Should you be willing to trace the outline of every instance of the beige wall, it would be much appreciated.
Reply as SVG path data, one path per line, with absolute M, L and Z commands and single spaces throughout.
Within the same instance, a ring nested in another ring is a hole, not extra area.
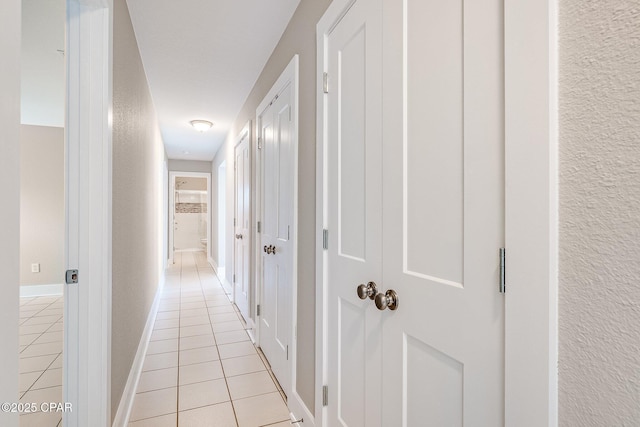
M 22 125 L 21 130 L 20 190 L 21 194 L 20 206 L 21 210 L 20 231 L 20 285 L 62 284 L 64 280 L 64 235 L 65 229 L 64 208 L 64 129 L 57 127 Z M 31 263 L 40 263 L 40 273 L 31 273 Z
M 2 64 L 0 66 L 0 181 L 4 184 L 2 192 L 2 208 L 0 212 L 0 243 L 0 286 L 2 294 L 0 301 L 0 333 L 3 349 L 0 353 L 0 364 L 2 371 L 0 378 L 0 402 L 18 402 L 18 344 L 19 272 L 16 268 L 19 264 L 19 216 L 20 194 L 19 182 L 20 144 L 20 66 L 21 2 L 17 0 L 2 0 L 0 4 L 0 52 L 2 52 Z M 8 427 L 17 427 L 19 422 L 17 413 L 0 413 L 0 425 Z
M 560 0 L 560 48 L 560 202 L 559 401 L 561 426 L 640 426 L 640 9 L 637 0 Z
M 163 172 L 164 150 L 151 97 L 143 68 L 125 0 L 114 0 L 113 88 L 113 278 L 112 301 L 112 368 L 111 382 L 112 392 L 112 417 L 118 407 L 160 280 L 163 226 Z
M 181 160 L 178 159 L 170 159 L 168 162 L 168 167 L 169 171 L 190 172 L 211 173 L 211 168 L 212 162 L 208 161 Z
M 232 127 L 228 140 L 217 154 L 213 162 L 212 174 L 214 178 L 222 161 L 227 160 L 227 190 L 231 195 L 227 200 L 227 224 L 233 224 L 233 150 L 238 135 L 248 120 L 252 120 L 252 125 L 255 130 L 255 111 L 259 104 L 296 53 L 300 55 L 299 108 L 299 139 L 298 166 L 299 170 L 298 209 L 299 228 L 298 243 L 298 329 L 297 380 L 296 389 L 313 414 L 315 391 L 315 212 L 316 95 L 316 25 L 332 0 L 302 0 L 280 41 L 266 65 Z M 232 253 L 231 240 L 232 227 L 227 227 L 227 255 Z M 227 268 L 227 278 L 232 274 L 231 268 Z M 252 143 L 255 148 L 256 138 L 253 134 Z M 213 182 L 212 188 L 217 188 L 217 183 Z M 212 229 L 217 230 L 216 220 Z

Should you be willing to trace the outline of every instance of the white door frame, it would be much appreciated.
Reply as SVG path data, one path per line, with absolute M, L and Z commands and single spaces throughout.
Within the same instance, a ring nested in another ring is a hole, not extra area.
M 557 379 L 557 247 L 558 243 L 557 224 L 558 201 L 557 178 L 557 0 L 531 1 L 505 0 L 505 228 L 507 256 L 505 310 L 505 426 L 557 426 L 558 410 Z M 328 59 L 327 36 L 356 0 L 334 0 L 317 25 L 317 85 L 316 246 L 316 375 L 315 426 L 327 425 L 322 402 L 322 386 L 327 380 L 327 253 L 323 249 L 323 230 L 327 225 L 327 206 L 325 189 L 327 185 L 327 106 L 323 85 L 323 77 Z
M 73 412 L 63 413 L 63 422 L 66 427 L 97 426 L 109 426 L 111 419 L 111 316 L 112 179 L 112 66 L 113 0 L 67 0 L 67 44 L 66 48 L 67 74 L 66 167 L 66 219 L 67 241 L 65 254 L 67 269 L 79 269 L 79 283 L 65 286 L 64 321 L 64 401 L 73 403 Z
M 211 211 L 211 172 L 191 172 L 169 171 L 169 202 L 168 221 L 169 239 L 168 248 L 169 258 L 168 262 L 170 265 L 174 263 L 174 250 L 173 246 L 174 238 L 174 224 L 175 202 L 175 181 L 176 177 L 202 178 L 206 178 L 207 182 L 207 242 L 206 255 L 208 260 L 211 259 L 211 220 L 212 216 Z
M 276 95 L 290 82 L 292 90 L 293 124 L 292 140 L 293 148 L 293 211 L 292 238 L 293 262 L 291 275 L 292 279 L 291 306 L 291 335 L 290 340 L 291 346 L 289 359 L 291 384 L 280 384 L 287 390 L 288 404 L 291 414 L 294 419 L 306 418 L 313 426 L 313 415 L 305 405 L 296 388 L 297 344 L 296 332 L 297 328 L 297 313 L 298 283 L 297 279 L 298 245 L 298 157 L 299 131 L 298 123 L 299 111 L 299 55 L 295 54 L 292 59 L 256 109 L 256 139 L 260 138 L 261 119 L 262 115 Z M 262 193 L 262 157 L 258 147 L 260 140 L 252 154 L 255 156 L 256 186 L 255 220 L 263 222 L 262 213 L 263 200 Z M 254 245 L 256 282 L 254 305 L 254 313 L 257 313 L 257 306 L 262 300 L 262 262 L 259 233 L 255 233 Z M 259 346 L 260 334 L 260 322 L 256 314 L 255 320 L 256 330 L 256 341 Z

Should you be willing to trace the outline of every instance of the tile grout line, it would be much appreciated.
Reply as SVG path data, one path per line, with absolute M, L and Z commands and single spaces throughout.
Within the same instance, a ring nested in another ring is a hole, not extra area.
M 196 270 L 198 273 L 198 277 L 203 296 L 205 303 L 205 307 L 207 311 L 209 323 L 214 338 L 215 346 L 223 376 L 229 399 L 234 416 L 236 426 L 239 426 L 238 418 L 237 415 L 231 394 L 225 370 L 219 350 L 218 344 L 213 329 L 213 323 L 210 317 L 212 313 L 210 312 L 203 286 L 202 285 L 202 280 L 200 276 L 199 268 L 196 263 Z M 219 278 L 214 269 L 214 273 L 218 282 L 221 282 Z

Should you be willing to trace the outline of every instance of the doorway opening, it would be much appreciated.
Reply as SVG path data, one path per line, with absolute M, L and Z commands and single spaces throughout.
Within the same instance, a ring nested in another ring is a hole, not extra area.
M 66 86 L 65 63 L 66 0 L 47 2 L 23 0 L 21 50 L 22 56 L 21 85 L 20 188 L 20 233 L 19 386 L 20 400 L 39 403 L 48 402 L 63 402 L 63 341 L 65 246 L 65 98 Z M 44 427 L 54 427 L 61 423 L 62 413 L 38 414 L 25 414 L 20 415 L 20 425 L 38 424 Z
M 169 210 L 171 222 L 169 237 L 169 264 L 173 264 L 176 252 L 205 252 L 207 259 L 211 259 L 210 242 L 211 231 L 209 218 L 210 173 L 180 172 L 170 172 L 170 203 Z

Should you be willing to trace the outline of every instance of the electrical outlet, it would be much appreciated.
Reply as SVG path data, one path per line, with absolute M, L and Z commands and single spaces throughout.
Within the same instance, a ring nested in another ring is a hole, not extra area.
M 34 263 L 32 264 L 31 265 L 31 272 L 34 273 L 40 273 L 40 264 L 38 263 Z

